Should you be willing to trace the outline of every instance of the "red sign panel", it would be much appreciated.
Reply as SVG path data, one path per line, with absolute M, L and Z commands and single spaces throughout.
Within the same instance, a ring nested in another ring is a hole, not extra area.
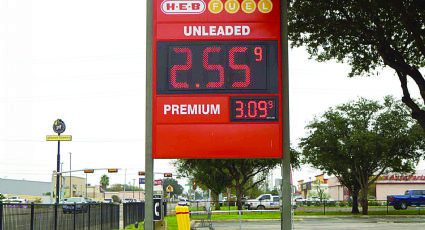
M 280 47 L 280 0 L 154 0 L 153 91 L 153 158 L 261 158 L 282 157 L 282 137 Z

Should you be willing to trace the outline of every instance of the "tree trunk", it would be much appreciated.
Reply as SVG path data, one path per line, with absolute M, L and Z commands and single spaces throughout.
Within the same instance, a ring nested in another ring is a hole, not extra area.
M 352 212 L 354 214 L 359 214 L 360 212 L 359 213 L 358 202 L 358 198 L 359 190 L 355 190 L 357 191 L 350 191 L 350 195 L 351 194 L 353 199 Z
M 368 192 L 368 188 L 366 184 L 362 189 L 362 195 L 361 199 L 362 213 L 363 215 L 367 215 L 368 213 L 368 202 L 367 198 Z
M 242 204 L 241 200 L 242 196 L 240 187 L 238 186 L 236 186 L 235 189 L 237 200 L 237 204 L 238 210 L 242 210 Z
M 214 193 L 212 193 L 212 195 L 214 202 L 215 210 L 221 210 L 219 199 L 219 195 L 218 195 Z

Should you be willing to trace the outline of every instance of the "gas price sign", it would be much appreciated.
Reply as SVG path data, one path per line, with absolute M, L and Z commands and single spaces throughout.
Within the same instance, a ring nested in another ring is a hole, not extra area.
M 154 0 L 154 31 L 153 140 L 153 158 L 265 158 L 282 156 L 282 137 L 280 59 L 280 0 Z

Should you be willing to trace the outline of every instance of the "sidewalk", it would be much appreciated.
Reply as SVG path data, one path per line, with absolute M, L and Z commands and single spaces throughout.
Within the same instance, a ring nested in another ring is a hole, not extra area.
M 363 229 L 384 230 L 420 230 L 425 229 L 425 217 L 421 216 L 352 216 L 348 217 L 340 216 L 298 216 L 299 219 L 293 221 L 292 229 L 307 230 L 321 229 L 340 230 L 344 229 L 351 230 Z M 221 220 L 214 220 L 213 225 L 214 229 L 219 230 L 235 230 L 244 229 L 249 230 L 253 229 L 257 230 L 261 229 L 272 230 L 277 230 L 281 229 L 281 225 L 280 220 L 251 220 L 247 221 L 243 220 L 241 224 L 237 221 Z

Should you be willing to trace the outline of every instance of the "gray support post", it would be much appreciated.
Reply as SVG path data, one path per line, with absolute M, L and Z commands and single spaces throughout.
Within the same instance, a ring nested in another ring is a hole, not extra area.
M 289 80 L 288 57 L 288 37 L 287 24 L 288 20 L 287 16 L 288 6 L 287 0 L 281 0 L 281 55 L 282 77 L 282 111 L 283 115 L 282 126 L 282 142 L 283 152 L 281 172 L 282 176 L 282 184 L 281 188 L 282 192 L 282 202 L 283 206 L 281 216 L 281 230 L 292 230 L 291 209 L 291 180 L 290 157 L 290 151 L 289 112 Z
M 144 230 L 154 230 L 153 219 L 153 182 L 154 178 L 153 171 L 152 146 L 152 115 L 153 83 L 153 15 L 153 1 L 147 1 L 147 12 L 146 51 L 146 102 L 145 143 L 145 168 L 146 176 L 145 174 L 146 182 L 145 213 Z

